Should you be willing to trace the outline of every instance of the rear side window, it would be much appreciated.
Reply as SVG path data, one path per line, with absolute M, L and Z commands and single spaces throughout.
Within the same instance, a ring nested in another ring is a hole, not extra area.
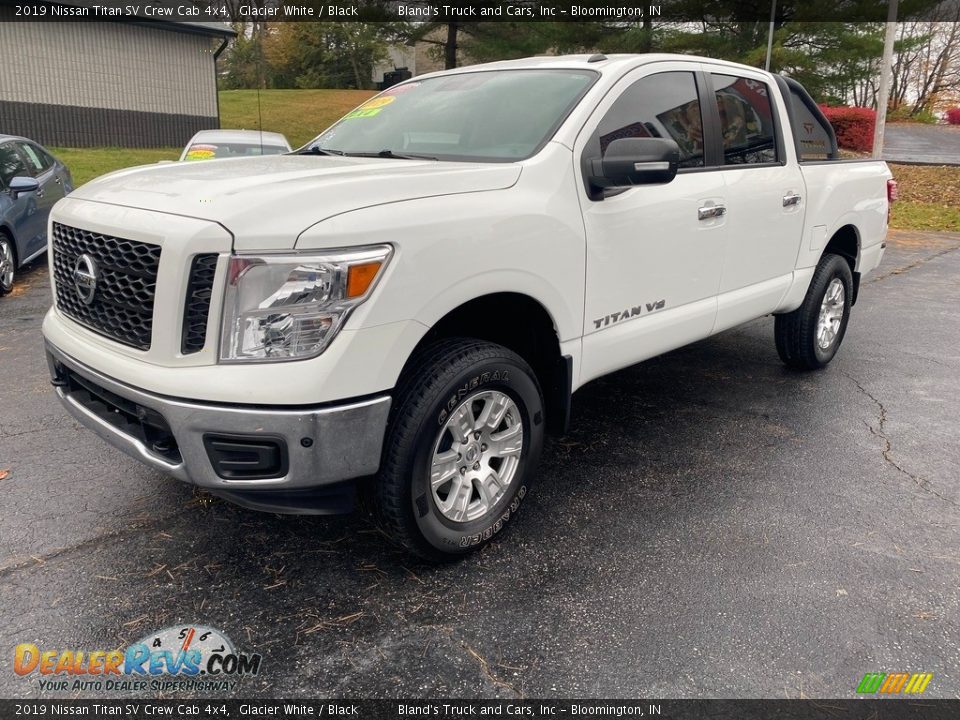
M 712 78 L 722 130 L 724 165 L 775 163 L 779 161 L 777 148 L 774 117 L 770 91 L 765 83 L 750 78 L 721 74 L 713 74 Z
M 52 163 L 49 161 L 49 157 L 38 148 L 28 143 L 17 143 L 24 156 L 33 175 L 41 173 L 49 169 Z
M 704 166 L 703 123 L 694 74 L 690 72 L 674 71 L 661 73 L 642 78 L 628 88 L 615 102 L 607 112 L 597 130 L 601 151 L 604 155 L 610 143 L 617 139 L 649 137 L 674 139 L 680 148 L 680 168 Z
M 12 143 L 9 143 L 0 145 L 0 180 L 4 185 L 8 186 L 14 177 L 23 176 L 32 176 L 20 155 L 15 148 Z

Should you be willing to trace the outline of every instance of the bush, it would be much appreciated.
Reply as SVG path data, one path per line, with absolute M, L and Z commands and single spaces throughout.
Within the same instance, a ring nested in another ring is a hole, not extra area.
M 924 108 L 918 109 L 914 109 L 907 105 L 901 105 L 901 106 L 888 112 L 887 117 L 887 122 L 907 122 L 929 124 L 937 124 L 939 121 L 936 115 L 931 111 Z
M 860 107 L 837 107 L 821 106 L 821 109 L 833 128 L 840 148 L 857 151 L 868 151 L 872 149 L 873 137 L 876 120 L 876 112 L 872 109 Z
M 960 107 L 956 107 L 947 110 L 946 115 L 947 122 L 952 125 L 960 125 Z

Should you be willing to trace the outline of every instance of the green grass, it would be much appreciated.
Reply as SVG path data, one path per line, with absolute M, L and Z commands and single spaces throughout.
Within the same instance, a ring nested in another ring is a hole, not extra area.
M 345 114 L 373 95 L 372 91 L 344 90 L 261 90 L 258 110 L 257 90 L 231 90 L 219 92 L 221 127 L 235 129 L 260 129 L 284 134 L 293 148 L 303 145 Z M 263 123 L 261 128 L 259 122 L 261 115 Z
M 894 206 L 891 215 L 891 228 L 907 230 L 923 230 L 960 232 L 960 208 L 937 204 L 912 201 L 898 201 Z
M 137 165 L 150 164 L 163 160 L 177 160 L 182 148 L 143 149 L 121 148 L 72 148 L 50 147 L 51 152 L 66 164 L 71 172 L 75 185 L 79 186 L 99 176 L 111 171 Z

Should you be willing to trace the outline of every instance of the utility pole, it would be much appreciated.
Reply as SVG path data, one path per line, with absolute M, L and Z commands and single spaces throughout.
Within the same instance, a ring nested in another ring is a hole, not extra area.
M 888 13 L 884 43 L 883 53 L 880 65 L 880 72 L 877 113 L 873 144 L 872 158 L 880 159 L 883 150 L 885 125 L 889 98 L 890 82 L 892 71 L 892 59 L 894 43 L 896 32 L 896 23 L 898 0 L 889 0 Z
M 776 4 L 777 0 L 771 0 L 771 11 L 768 32 L 768 40 L 765 64 L 764 70 L 769 72 L 771 63 L 771 59 L 775 22 Z

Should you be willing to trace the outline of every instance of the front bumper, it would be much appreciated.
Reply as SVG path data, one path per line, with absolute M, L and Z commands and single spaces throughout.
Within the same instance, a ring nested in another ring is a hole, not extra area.
M 252 508 L 277 512 L 318 513 L 346 511 L 352 504 L 353 488 L 346 481 L 373 474 L 378 470 L 391 399 L 388 395 L 341 405 L 314 407 L 289 407 L 233 406 L 176 399 L 149 393 L 115 380 L 77 361 L 48 342 L 45 347 L 53 384 L 61 402 L 72 416 L 112 445 L 153 468 Z M 244 455 L 232 456 L 241 473 L 225 472 L 211 440 L 264 443 L 276 449 L 276 463 L 259 477 L 242 472 Z

